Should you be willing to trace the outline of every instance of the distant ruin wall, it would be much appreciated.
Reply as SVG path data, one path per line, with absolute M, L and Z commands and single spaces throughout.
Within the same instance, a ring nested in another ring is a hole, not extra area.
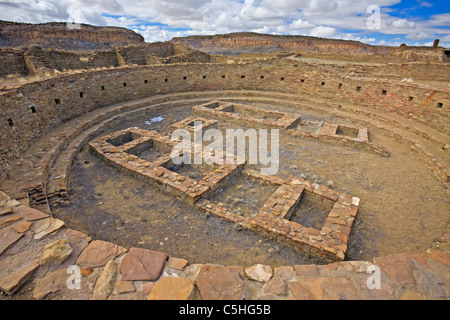
M 409 61 L 435 62 L 448 62 L 444 53 L 444 49 L 440 48 L 416 47 L 402 47 L 398 48 L 394 48 L 389 51 L 389 55 L 402 58 Z
M 93 71 L 59 76 L 47 80 L 30 83 L 13 91 L 0 95 L 0 180 L 4 179 L 11 164 L 37 139 L 64 122 L 98 108 L 121 102 L 167 93 L 213 90 L 257 90 L 283 92 L 333 99 L 341 102 L 364 106 L 369 110 L 380 109 L 422 122 L 429 126 L 446 132 L 450 131 L 450 96 L 448 91 L 434 90 L 404 83 L 354 79 L 328 74 L 311 65 L 295 66 L 290 62 L 265 62 L 246 64 L 178 64 L 159 66 L 129 67 L 120 69 Z
M 24 50 L 4 49 L 0 49 L 0 78 L 9 75 L 9 74 L 26 75 L 29 73 L 24 58 Z
M 149 56 L 157 57 L 161 58 L 170 56 L 174 54 L 174 47 L 172 43 L 168 42 L 161 42 L 159 43 L 150 43 L 142 45 L 131 46 L 121 47 L 115 48 L 118 54 L 123 57 L 123 60 L 126 65 L 146 65 Z
M 34 65 L 32 72 L 36 74 L 41 74 L 47 71 L 55 70 L 62 71 L 68 70 L 89 69 L 107 67 L 114 67 L 118 66 L 117 56 L 114 50 L 103 51 L 99 51 L 88 53 L 82 53 L 54 50 L 41 50 L 33 49 L 27 51 L 25 54 L 30 63 Z
M 0 78 L 10 74 L 14 74 L 27 75 L 25 74 L 38 75 L 53 74 L 55 70 L 61 72 L 69 70 L 84 70 L 100 68 L 108 68 L 131 65 L 148 65 L 187 62 L 209 62 L 210 58 L 209 54 L 175 45 L 169 42 L 154 43 L 135 45 L 106 50 L 88 51 L 69 51 L 49 49 L 40 49 L 18 50 L 6 49 L 0 50 Z

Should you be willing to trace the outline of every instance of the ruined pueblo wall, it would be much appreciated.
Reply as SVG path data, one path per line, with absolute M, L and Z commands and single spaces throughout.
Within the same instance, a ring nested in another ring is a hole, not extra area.
M 186 61 L 187 62 L 209 62 L 209 55 L 204 53 L 185 48 L 176 47 L 170 42 L 153 43 L 118 47 L 114 49 L 90 51 L 70 51 L 50 49 L 31 49 L 27 50 L 5 49 L 0 49 L 0 77 L 4 77 L 10 74 L 27 75 L 39 75 L 52 74 L 56 71 L 63 72 L 67 70 L 84 70 L 100 68 L 110 68 L 129 65 L 146 65 Z
M 35 66 L 34 67 L 33 73 L 41 74 L 46 71 L 56 70 L 61 71 L 68 70 L 89 69 L 107 67 L 114 67 L 118 66 L 118 62 L 116 52 L 113 50 L 98 51 L 87 53 L 80 53 L 67 51 L 53 50 L 41 50 L 33 49 L 26 52 L 25 56 L 28 61 L 29 65 Z
M 24 56 L 25 51 L 21 50 L 9 49 L 0 49 L 0 77 L 6 76 L 10 74 L 25 75 L 29 74 L 25 61 Z
M 276 60 L 245 64 L 176 64 L 160 66 L 144 66 L 95 71 L 58 76 L 47 80 L 30 83 L 12 91 L 0 95 L 0 180 L 4 179 L 11 164 L 37 139 L 65 121 L 72 119 L 92 110 L 117 103 L 166 93 L 213 90 L 259 90 L 280 92 L 334 99 L 344 104 L 349 103 L 396 114 L 413 119 L 444 132 L 449 132 L 450 127 L 449 114 L 450 96 L 448 91 L 436 90 L 405 83 L 350 78 L 333 70 L 326 72 L 314 66 L 305 64 L 294 64 L 287 60 Z
M 124 64 L 129 65 L 147 65 L 148 56 L 153 56 L 161 58 L 170 56 L 174 54 L 174 47 L 172 43 L 168 42 L 159 42 L 155 43 L 150 43 L 142 45 L 135 45 L 117 48 L 117 54 L 123 58 Z

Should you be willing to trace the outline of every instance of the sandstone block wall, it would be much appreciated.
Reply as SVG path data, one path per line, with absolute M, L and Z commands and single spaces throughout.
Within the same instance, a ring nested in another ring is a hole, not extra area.
M 68 70 L 89 69 L 107 67 L 114 67 L 118 66 L 118 62 L 116 52 L 113 50 L 97 51 L 87 53 L 83 53 L 55 50 L 47 50 L 31 49 L 26 52 L 25 56 L 28 61 L 30 67 L 36 75 L 55 70 L 61 71 Z
M 69 51 L 50 49 L 39 49 L 35 48 L 27 50 L 22 50 L 4 49 L 0 51 L 0 78 L 12 74 L 26 75 L 28 74 L 37 75 L 55 74 L 55 70 L 61 72 L 69 70 L 85 70 L 99 68 L 108 68 L 131 65 L 143 65 L 164 64 L 186 62 L 210 62 L 210 56 L 205 53 L 185 48 L 179 45 L 174 45 L 169 42 L 160 42 L 158 43 L 153 43 L 120 47 L 114 49 L 91 51 Z
M 24 59 L 24 50 L 6 49 L 0 49 L 0 77 L 6 76 L 10 74 L 26 75 L 29 73 Z
M 394 48 L 389 51 L 389 55 L 394 56 L 400 57 L 410 61 L 415 61 L 438 62 L 446 62 L 447 58 L 442 48 L 422 47 L 401 47 L 399 48 Z
M 161 58 L 170 56 L 174 54 L 174 47 L 172 43 L 168 42 L 158 42 L 156 43 L 150 43 L 142 45 L 131 46 L 121 47 L 116 48 L 117 54 L 121 56 L 125 65 L 146 65 L 147 63 L 148 56 L 152 56 Z

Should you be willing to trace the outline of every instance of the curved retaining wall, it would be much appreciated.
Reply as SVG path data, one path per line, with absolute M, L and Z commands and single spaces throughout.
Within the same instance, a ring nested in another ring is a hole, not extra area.
M 117 103 L 164 93 L 213 90 L 258 90 L 302 94 L 332 99 L 397 114 L 415 120 L 439 131 L 448 132 L 450 128 L 450 118 L 448 110 L 450 103 L 450 93 L 445 90 L 435 90 L 414 85 L 388 81 L 355 79 L 345 75 L 336 76 L 338 67 L 331 67 L 327 72 L 318 66 L 303 64 L 296 64 L 287 60 L 274 60 L 243 64 L 178 64 L 159 66 L 130 67 L 111 70 L 94 71 L 65 75 L 42 81 L 30 83 L 6 93 L 0 96 L 0 166 L 1 170 L 0 181 L 4 179 L 11 165 L 34 141 L 57 126 L 66 121 L 98 108 Z

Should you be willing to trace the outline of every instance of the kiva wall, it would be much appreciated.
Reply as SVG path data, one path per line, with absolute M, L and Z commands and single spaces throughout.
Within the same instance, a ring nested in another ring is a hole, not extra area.
M 447 91 L 439 91 L 408 84 L 346 78 L 327 73 L 307 64 L 294 66 L 290 61 L 273 60 L 248 64 L 176 64 L 161 66 L 130 67 L 110 70 L 104 70 L 58 76 L 51 79 L 29 83 L 13 91 L 0 95 L 0 180 L 4 179 L 12 163 L 37 139 L 57 126 L 66 121 L 98 108 L 117 103 L 164 93 L 212 90 L 261 90 L 300 94 L 329 98 L 395 113 L 425 123 L 429 126 L 447 132 L 450 128 L 449 114 L 450 96 Z

